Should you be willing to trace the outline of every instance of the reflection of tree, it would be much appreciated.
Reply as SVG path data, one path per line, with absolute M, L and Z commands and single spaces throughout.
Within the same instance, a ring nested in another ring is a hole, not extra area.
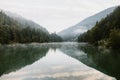
M 0 46 L 0 76 L 7 73 L 14 71 L 16 71 L 16 70 L 21 68 L 27 65 L 29 65 L 36 61 L 37 60 L 38 60 L 44 56 L 45 56 L 49 49 L 48 47 L 44 48 L 46 47 L 40 47 L 36 46 L 38 47 L 32 46 L 13 46 L 15 47 L 11 46 Z
M 92 66 L 94 65 L 90 66 L 93 67 L 101 71 L 102 72 L 103 72 L 111 76 L 115 77 L 119 80 L 120 80 L 120 68 L 119 70 L 120 66 L 120 63 L 117 61 L 120 61 L 120 50 L 115 50 L 117 51 L 111 50 L 110 50 L 102 48 L 97 48 L 93 46 L 87 45 L 89 46 L 84 46 L 80 47 L 82 46 L 77 47 L 81 50 L 83 50 L 87 55 L 89 60 L 90 59 L 93 63 L 94 64 L 97 66 Z
M 119 70 L 120 66 L 120 62 L 119 64 L 120 58 L 120 53 L 119 55 L 120 51 L 118 49 L 118 51 L 103 49 L 105 48 L 97 48 L 93 46 L 86 44 L 80 44 L 76 45 L 76 44 L 71 46 L 67 45 L 69 46 L 62 46 L 60 49 L 61 51 L 70 56 L 78 60 L 86 65 L 94 68 L 104 73 L 117 78 L 119 80 L 120 80 L 120 68 Z

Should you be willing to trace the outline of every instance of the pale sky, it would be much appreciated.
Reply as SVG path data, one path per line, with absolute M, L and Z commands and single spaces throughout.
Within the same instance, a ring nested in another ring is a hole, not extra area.
M 105 9 L 113 6 L 120 5 L 120 0 L 0 0 L 0 8 L 4 10 L 10 11 L 11 12 L 16 13 L 28 19 L 32 20 L 46 28 L 49 32 L 58 32 L 71 26 L 76 24 L 85 18 L 101 11 Z

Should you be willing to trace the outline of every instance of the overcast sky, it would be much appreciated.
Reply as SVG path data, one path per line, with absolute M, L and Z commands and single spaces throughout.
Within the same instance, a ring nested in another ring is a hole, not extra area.
M 74 25 L 79 22 L 85 18 L 105 9 L 113 6 L 120 5 L 120 0 L 0 0 L 0 8 L 4 10 L 10 11 L 18 14 L 28 19 L 30 19 L 36 22 L 46 28 L 50 32 L 58 32 L 73 25 Z

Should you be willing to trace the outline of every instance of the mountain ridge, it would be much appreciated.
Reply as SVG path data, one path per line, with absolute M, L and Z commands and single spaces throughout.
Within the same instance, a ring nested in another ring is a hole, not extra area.
M 93 44 L 97 46 L 102 46 L 107 48 L 118 49 L 120 48 L 120 6 L 118 6 L 114 11 L 98 22 L 96 24 L 94 27 L 83 34 L 82 34 L 78 37 L 78 41 L 81 42 L 87 42 Z
M 25 20 L 21 22 L 27 21 L 24 23 L 19 22 L 19 19 L 16 20 L 6 14 L 5 13 L 4 11 L 0 11 L 0 44 L 5 44 L 20 43 L 28 43 L 37 42 L 41 43 L 45 42 L 49 42 L 49 33 L 46 32 L 39 28 L 36 28 L 35 26 L 31 26 L 36 24 L 29 24 L 30 22 L 24 19 Z M 26 23 L 27 22 L 29 23 Z
M 32 28 L 37 28 L 43 30 L 45 32 L 49 33 L 46 28 L 43 27 L 37 23 L 29 19 L 27 19 L 23 17 L 22 16 L 15 13 L 14 13 L 7 11 L 2 10 L 5 14 L 15 20 L 20 24 L 18 25 L 22 25 L 23 27 L 23 28 L 27 26 L 30 26 Z
M 73 40 L 71 41 L 75 40 L 76 36 L 77 37 L 82 33 L 90 29 L 95 26 L 96 22 L 101 20 L 101 19 L 105 17 L 112 12 L 113 12 L 116 7 L 112 7 L 108 8 L 96 14 L 86 18 L 77 24 L 66 29 L 58 33 L 57 34 L 63 38 L 63 40 L 67 41 L 70 40 L 70 41 Z

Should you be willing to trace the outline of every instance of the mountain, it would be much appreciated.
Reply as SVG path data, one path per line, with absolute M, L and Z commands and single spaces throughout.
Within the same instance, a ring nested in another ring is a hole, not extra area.
M 44 28 L 40 26 L 32 21 L 27 20 L 19 16 L 17 17 L 16 18 L 14 14 L 14 17 L 6 15 L 7 14 L 3 11 L 0 11 L 0 44 L 4 44 L 17 43 L 26 43 L 37 42 L 41 43 L 45 42 L 49 42 L 50 40 L 49 38 L 50 36 L 47 30 Z
M 88 42 L 95 45 L 102 46 L 110 48 L 116 49 L 120 48 L 120 6 L 118 7 L 114 10 L 114 11 L 98 22 L 96 24 L 93 28 L 89 30 L 85 33 L 81 35 L 78 37 L 78 41 L 83 42 L 83 41 Z
M 4 44 L 19 43 L 30 43 L 35 42 L 42 43 L 46 42 L 44 43 L 49 42 L 61 42 L 62 40 L 62 38 L 56 34 L 49 34 L 49 33 L 45 28 L 30 20 L 26 19 L 21 16 L 17 14 L 6 11 L 1 10 L 0 13 L 0 44 Z
M 29 26 L 29 27 L 33 28 L 37 28 L 42 30 L 43 31 L 47 33 L 49 33 L 45 28 L 36 23 L 31 20 L 26 19 L 19 15 L 18 14 L 7 11 L 4 11 L 5 14 L 13 19 L 18 22 L 18 25 L 24 28 Z
M 106 17 L 106 16 L 112 12 L 113 12 L 116 7 L 113 7 L 109 8 L 98 13 L 85 19 L 79 23 L 75 25 L 60 32 L 57 34 L 63 38 L 63 40 L 68 41 L 72 41 L 76 39 L 80 34 L 90 29 L 94 26 L 95 26 L 96 22 L 101 20 L 101 19 Z

